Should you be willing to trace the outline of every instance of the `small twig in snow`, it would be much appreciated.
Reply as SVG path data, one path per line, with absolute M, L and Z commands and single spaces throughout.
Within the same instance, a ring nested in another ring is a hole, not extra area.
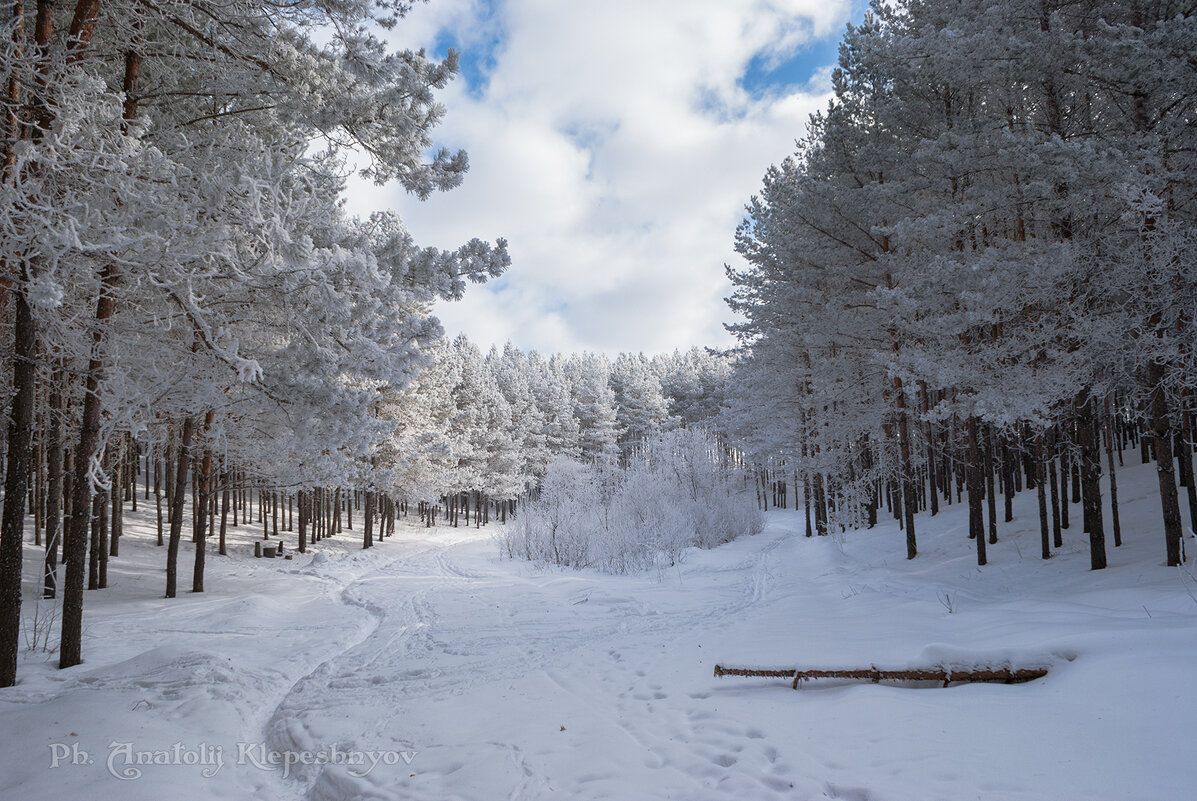
M 945 592 L 941 594 L 937 590 L 937 597 L 942 605 L 944 606 L 949 614 L 955 613 L 955 605 L 951 598 L 949 593 Z

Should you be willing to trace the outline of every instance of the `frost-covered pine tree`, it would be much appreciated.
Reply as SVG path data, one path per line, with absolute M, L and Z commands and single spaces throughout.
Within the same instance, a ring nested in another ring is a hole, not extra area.
M 687 425 L 712 421 L 718 417 L 729 393 L 728 381 L 731 371 L 732 360 L 699 347 L 693 347 L 684 352 L 679 351 L 654 357 L 650 363 L 660 382 L 662 391 L 668 403 L 668 414 L 682 425 Z
M 1077 4 L 1031 1 L 984 5 L 914 0 L 874 4 L 863 23 L 848 29 L 834 81 L 836 99 L 813 122 L 798 154 L 767 173 L 763 191 L 750 205 L 736 244 L 751 266 L 734 274 L 733 308 L 746 316 L 736 327 L 747 353 L 739 379 L 771 395 L 773 408 L 795 408 L 800 419 L 789 447 L 817 460 L 838 493 L 864 476 L 904 510 L 910 555 L 914 555 L 912 488 L 925 479 L 947 494 L 952 477 L 936 463 L 966 463 L 973 532 L 981 530 L 982 494 L 988 495 L 991 538 L 995 534 L 992 481 L 998 471 L 1009 488 L 1010 450 L 1030 451 L 1029 460 L 1077 462 L 1093 569 L 1105 566 L 1098 430 L 1109 425 L 1107 408 L 1120 407 L 1154 432 L 1169 564 L 1181 558 L 1172 438 L 1185 425 L 1192 349 L 1177 347 L 1192 319 L 1175 300 L 1193 295 L 1193 277 L 1178 254 L 1192 235 L 1193 147 L 1192 15 L 1181 4 Z M 984 540 L 978 539 L 978 560 L 985 563 Z
M 261 431 L 270 447 L 243 451 L 249 466 L 266 470 L 291 458 L 308 481 L 359 476 L 363 458 L 388 432 L 370 414 L 380 388 L 410 380 L 438 326 L 425 313 L 433 297 L 458 297 L 468 280 L 484 280 L 506 268 L 506 250 L 476 241 L 450 252 L 416 248 L 394 217 L 348 220 L 337 204 L 346 153 L 368 154 L 363 173 L 379 182 L 395 181 L 419 196 L 457 185 L 468 166 L 464 154 L 432 150 L 431 132 L 442 112 L 434 97 L 456 70 L 456 55 L 440 62 L 415 52 L 390 52 L 380 33 L 406 10 L 391 4 L 276 5 L 247 2 L 217 7 L 82 3 L 69 12 L 41 3 L 36 18 L 21 7 L 9 23 L 2 59 L 11 91 L 6 97 L 4 220 L 0 245 L 11 302 L 0 306 L 21 318 L 14 357 L 16 399 L 8 478 L 16 489 L 27 480 L 27 425 L 20 409 L 34 379 L 19 366 L 54 357 L 83 392 L 81 418 L 74 432 L 73 508 L 89 508 L 94 485 L 105 482 L 100 456 L 112 432 L 153 433 L 164 419 L 203 429 L 203 450 L 245 440 L 230 431 Z M 86 516 L 74 515 L 66 535 L 62 667 L 79 662 Z M 0 548 L 0 591 L 9 599 L 0 630 L 0 651 L 10 665 L 8 639 L 18 621 L 20 510 L 12 507 Z M 25 493 L 9 491 L 5 503 L 17 504 Z
M 533 386 L 541 377 L 526 354 L 508 342 L 500 353 L 493 349 L 487 358 L 488 367 L 493 372 L 499 388 L 511 409 L 512 431 L 513 439 L 518 443 L 521 465 L 517 472 L 526 485 L 521 489 L 526 489 L 545 471 L 550 455 L 545 414 L 538 404 Z
M 558 370 L 567 383 L 573 407 L 573 413 L 579 427 L 578 442 L 583 459 L 601 461 L 613 458 L 618 454 L 618 433 L 615 395 L 609 384 L 610 363 L 605 357 L 589 353 L 583 353 L 564 358 L 557 357 L 550 363 L 554 370 Z
M 580 455 L 580 426 L 575 416 L 569 387 L 566 377 L 560 372 L 560 359 L 547 360 L 534 349 L 528 356 L 531 387 L 538 409 L 543 420 L 546 445 L 550 455 L 576 457 Z
M 667 401 L 662 391 L 660 379 L 652 369 L 649 361 L 641 353 L 636 355 L 623 353 L 618 356 L 611 366 L 609 382 L 615 397 L 616 423 L 619 430 L 619 443 L 621 455 L 626 457 L 634 447 L 651 433 L 666 428 L 670 421 Z

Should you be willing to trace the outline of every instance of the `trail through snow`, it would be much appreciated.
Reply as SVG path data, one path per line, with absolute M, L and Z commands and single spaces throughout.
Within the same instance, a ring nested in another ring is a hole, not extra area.
M 500 558 L 487 530 L 399 526 L 396 536 L 365 552 L 350 531 L 289 560 L 252 559 L 252 529 L 236 531 L 230 558 L 209 557 L 208 593 L 161 599 L 163 549 L 154 546 L 149 516 L 130 515 L 121 556 L 110 566 L 110 589 L 87 593 L 85 664 L 59 672 L 50 653 L 23 653 L 19 685 L 0 692 L 0 799 L 68 798 L 491 801 L 495 799 L 842 799 L 884 801 L 1081 799 L 1165 801 L 1191 797 L 1197 774 L 1188 743 L 1197 711 L 1197 577 L 1163 566 L 1150 467 L 1122 471 L 1124 547 L 1110 550 L 1110 569 L 1088 572 L 1086 543 L 1074 528 L 1056 559 L 1040 561 L 1034 494 L 1024 492 L 985 569 L 976 568 L 961 504 L 920 520 L 920 557 L 904 560 L 904 540 L 893 521 L 867 532 L 806 539 L 799 514 L 771 511 L 765 532 L 707 551 L 689 551 L 681 563 L 659 573 L 625 576 L 548 569 Z M 794 693 L 784 680 L 713 678 L 716 662 L 767 667 L 836 667 L 981 664 L 1050 665 L 1048 677 L 1025 685 L 907 686 L 819 680 Z M 268 755 L 306 752 L 364 757 L 285 767 L 269 763 Z M 29 545 L 25 612 L 33 612 L 38 564 Z M 220 751 L 220 765 L 201 760 Z
M 313 750 L 327 741 L 365 750 L 386 742 L 418 753 L 412 764 L 382 765 L 360 778 L 353 767 L 326 765 L 300 772 L 311 798 L 468 798 L 502 785 L 508 798 L 533 798 L 558 794 L 569 786 L 571 798 L 610 798 L 640 785 L 661 786 L 660 772 L 687 797 L 697 797 L 708 779 L 726 785 L 737 772 L 738 753 L 754 743 L 746 729 L 707 727 L 689 708 L 695 699 L 670 703 L 669 677 L 648 672 L 661 655 L 691 648 L 693 620 L 727 626 L 766 595 L 769 556 L 786 534 L 777 530 L 734 563 L 712 571 L 689 571 L 686 577 L 603 578 L 592 575 L 545 575 L 511 562 L 496 562 L 490 538 L 467 532 L 462 539 L 429 546 L 426 541 L 387 544 L 405 551 L 396 561 L 348 586 L 345 597 L 380 618 L 371 635 L 324 663 L 294 686 L 268 723 L 268 741 L 280 750 Z M 737 783 L 752 791 L 789 784 L 749 764 Z M 564 783 L 570 766 L 586 765 L 572 787 Z M 534 743 L 512 743 L 512 726 L 524 730 Z M 672 740 L 680 747 L 663 754 Z

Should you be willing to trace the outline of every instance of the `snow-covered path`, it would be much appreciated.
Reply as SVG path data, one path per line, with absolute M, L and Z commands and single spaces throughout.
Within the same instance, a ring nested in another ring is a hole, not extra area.
M 765 790 L 789 790 L 789 781 L 762 767 L 777 755 L 751 727 L 708 727 L 692 696 L 672 702 L 671 677 L 653 669 L 685 652 L 699 666 L 712 664 L 694 640 L 694 620 L 713 626 L 731 625 L 766 596 L 771 554 L 787 534 L 782 528 L 737 547 L 742 558 L 713 570 L 631 578 L 573 574 L 547 575 L 510 562 L 497 562 L 490 537 L 466 530 L 442 532 L 442 539 L 387 543 L 404 552 L 397 560 L 346 587 L 344 598 L 379 621 L 368 637 L 323 664 L 293 687 L 269 722 L 269 743 L 280 750 L 313 750 L 333 741 L 348 749 L 396 748 L 416 753 L 410 764 L 380 765 L 363 777 L 354 766 L 318 765 L 299 775 L 313 798 L 541 798 L 566 793 L 577 798 L 633 797 L 644 788 L 669 788 L 677 797 L 700 798 L 713 781 L 719 798 L 738 789 L 760 798 Z M 736 768 L 749 745 L 762 757 Z M 323 557 L 308 569 L 319 573 L 333 560 Z
M 1166 801 L 1190 797 L 1197 782 L 1189 735 L 1197 713 L 1197 577 L 1161 566 L 1162 543 L 1154 532 L 1150 471 L 1132 467 L 1122 474 L 1124 547 L 1110 550 L 1110 569 L 1089 573 L 1085 543 L 1074 529 L 1056 559 L 1040 561 L 1033 496 L 1022 498 L 983 570 L 976 569 L 959 504 L 920 522 L 920 558 L 908 563 L 894 523 L 844 536 L 806 539 L 794 512 L 771 512 L 765 532 L 707 551 L 690 551 L 681 564 L 659 574 L 624 576 L 553 570 L 501 559 L 486 530 L 400 526 L 395 537 L 364 553 L 348 532 L 288 561 L 247 558 L 253 531 L 238 531 L 230 559 L 209 558 L 208 593 L 161 600 L 161 549 L 153 546 L 148 527 L 133 515 L 107 591 L 87 593 L 85 665 L 62 672 L 40 651 L 23 654 L 20 684 L 0 694 L 0 798 L 393 799 L 424 801 L 515 799 L 869 799 L 876 801 L 1084 799 Z M 793 692 L 783 680 L 713 678 L 714 663 L 781 667 L 984 663 L 1051 664 L 1050 676 L 1026 685 L 959 685 L 938 689 L 823 681 Z M 373 754 L 378 764 L 268 765 L 271 752 Z M 123 777 L 122 745 L 166 757 Z M 216 771 L 170 752 L 176 743 L 183 753 L 220 748 L 224 759 Z M 87 753 L 90 763 L 62 754 L 73 745 Z

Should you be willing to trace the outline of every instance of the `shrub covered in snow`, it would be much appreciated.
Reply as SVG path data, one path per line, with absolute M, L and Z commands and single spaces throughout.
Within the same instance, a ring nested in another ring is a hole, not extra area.
M 727 454 L 710 432 L 697 427 L 658 434 L 633 452 L 622 468 L 608 462 L 587 463 L 561 456 L 550 462 L 537 494 L 524 500 L 516 519 L 497 536 L 504 556 L 572 567 L 593 567 L 606 572 L 623 573 L 674 564 L 688 546 L 710 548 L 745 534 L 756 534 L 763 526 L 763 517 L 745 476 L 730 465 Z

